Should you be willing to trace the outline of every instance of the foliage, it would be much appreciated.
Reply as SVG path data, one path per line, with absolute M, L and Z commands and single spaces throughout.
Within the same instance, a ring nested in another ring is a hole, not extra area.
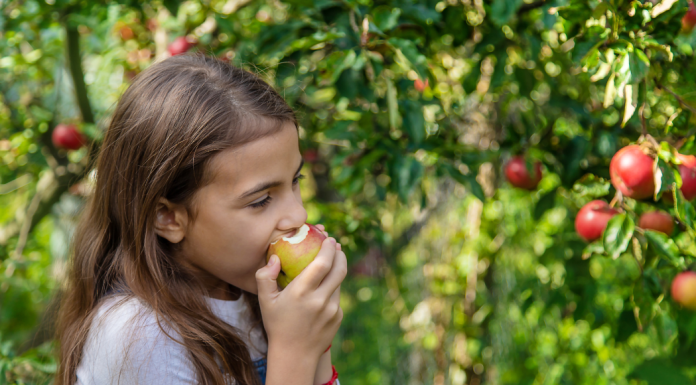
M 696 316 L 671 300 L 668 288 L 676 273 L 693 267 L 696 210 L 680 193 L 676 153 L 695 154 L 693 105 L 695 33 L 682 31 L 681 19 L 689 7 L 686 0 L 566 0 L 418 1 L 406 0 L 166 1 L 158 2 L 0 1 L 0 159 L 0 381 L 31 383 L 54 370 L 43 315 L 59 283 L 74 220 L 92 184 L 87 171 L 115 102 L 136 74 L 167 55 L 166 45 L 181 35 L 197 39 L 197 49 L 257 72 L 277 87 L 300 114 L 302 146 L 312 178 L 303 188 L 310 221 L 323 223 L 343 244 L 353 267 L 342 298 L 347 315 L 334 347 L 334 359 L 344 383 L 487 383 L 516 384 L 617 383 L 681 384 L 693 382 Z M 573 218 L 582 205 L 594 199 L 611 199 L 616 190 L 609 183 L 609 160 L 618 149 L 638 141 L 656 157 L 656 200 L 637 201 L 618 195 L 611 201 L 624 212 L 612 220 L 602 239 L 587 245 L 574 233 Z M 545 174 L 536 192 L 511 189 L 502 179 L 502 163 L 518 153 L 544 164 Z M 94 145 L 70 153 L 52 146 L 51 131 L 58 123 L 76 123 Z M 674 214 L 680 224 L 672 238 L 638 228 L 637 215 L 656 207 Z M 416 79 L 429 80 L 422 92 L 413 87 Z M 671 194 L 673 203 L 660 198 Z

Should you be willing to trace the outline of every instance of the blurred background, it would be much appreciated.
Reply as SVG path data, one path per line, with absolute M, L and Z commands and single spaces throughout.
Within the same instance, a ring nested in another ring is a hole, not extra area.
M 696 78 L 694 57 L 696 10 L 687 0 L 286 0 L 98 1 L 60 0 L 0 0 L 0 384 L 50 384 L 56 368 L 55 343 L 52 339 L 53 301 L 61 286 L 74 225 L 94 183 L 89 169 L 118 98 L 137 74 L 155 62 L 176 54 L 203 52 L 254 72 L 276 87 L 299 114 L 301 148 L 307 162 L 302 190 L 311 223 L 322 223 L 343 245 L 351 267 L 341 295 L 345 318 L 331 350 L 342 384 L 692 384 L 695 378 L 696 284 L 689 271 L 696 256 L 692 183 L 696 180 L 695 146 Z M 610 165 L 618 150 L 631 145 L 626 153 L 623 170 Z M 620 183 L 643 175 L 636 188 L 648 194 L 637 194 Z M 658 210 L 661 226 L 643 215 Z

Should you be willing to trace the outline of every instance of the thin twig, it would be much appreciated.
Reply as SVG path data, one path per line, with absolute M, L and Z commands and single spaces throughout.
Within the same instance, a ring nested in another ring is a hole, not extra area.
M 662 85 L 661 83 L 656 83 L 657 87 L 665 90 L 669 93 L 685 108 L 689 110 L 693 113 L 696 113 L 696 108 L 695 108 L 684 101 L 683 98 L 667 87 Z

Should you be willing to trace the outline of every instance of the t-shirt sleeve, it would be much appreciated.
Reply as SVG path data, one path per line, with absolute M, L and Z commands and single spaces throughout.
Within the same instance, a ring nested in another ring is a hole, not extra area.
M 178 339 L 178 335 L 169 331 L 165 334 L 160 328 L 154 316 L 143 311 L 143 307 L 137 304 L 137 300 L 131 300 L 95 317 L 83 353 L 83 358 L 77 370 L 77 385 L 106 384 L 161 384 L 182 385 L 197 384 L 197 377 L 188 353 L 185 348 L 167 335 Z

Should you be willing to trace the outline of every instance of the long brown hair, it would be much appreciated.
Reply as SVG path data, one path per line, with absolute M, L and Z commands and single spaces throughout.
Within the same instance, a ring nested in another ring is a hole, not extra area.
M 213 157 L 221 151 L 242 145 L 278 131 L 285 122 L 297 124 L 294 112 L 273 88 L 254 74 L 215 59 L 201 55 L 179 55 L 155 64 L 139 74 L 121 98 L 113 114 L 96 162 L 96 186 L 82 214 L 72 246 L 67 279 L 57 321 L 57 335 L 60 345 L 60 359 L 56 385 L 73 385 L 76 380 L 76 373 L 91 324 L 101 300 L 114 291 L 137 298 L 152 310 L 162 330 L 175 330 L 189 353 L 201 384 L 224 384 L 226 375 L 230 375 L 240 384 L 260 384 L 248 351 L 233 327 L 213 315 L 204 298 L 206 290 L 202 282 L 176 260 L 177 247 L 155 234 L 156 205 L 161 197 L 185 206 L 193 222 L 196 216 L 193 198 L 196 191 L 210 182 L 212 177 L 207 167 Z M 244 293 L 257 323 L 261 316 L 257 296 Z M 221 359 L 222 373 L 215 358 Z

